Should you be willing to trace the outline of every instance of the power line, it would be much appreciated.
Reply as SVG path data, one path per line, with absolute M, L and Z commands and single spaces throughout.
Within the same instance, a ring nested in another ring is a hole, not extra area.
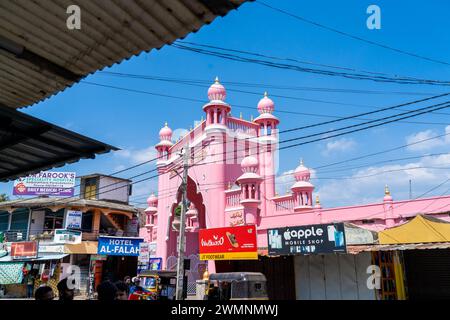
M 397 209 L 409 203 L 414 200 L 417 200 L 430 193 L 439 188 L 450 181 L 450 177 L 442 182 L 428 190 L 420 195 L 416 197 L 412 200 L 411 199 L 400 204 L 394 207 L 394 209 Z M 384 211 L 380 211 L 373 214 L 368 215 L 361 218 L 359 219 L 368 219 L 378 215 L 384 213 Z
M 311 141 L 308 141 L 303 143 L 290 146 L 283 147 L 278 150 L 285 149 L 289 147 L 306 144 L 331 138 L 337 136 L 367 129 L 372 127 L 397 121 L 401 119 L 409 118 L 415 116 L 426 113 L 441 109 L 448 107 L 447 105 L 443 107 L 437 108 L 406 117 L 389 121 L 379 124 L 343 133 L 332 136 L 325 137 Z M 428 109 L 435 106 L 429 106 L 421 109 L 409 111 L 406 113 L 396 115 L 381 119 L 373 120 L 378 122 L 379 121 L 399 116 L 404 114 L 416 112 L 420 110 Z M 328 133 L 342 130 L 358 126 L 368 124 L 366 123 L 361 124 L 340 128 L 336 130 L 324 132 Z M 288 139 L 286 142 L 297 140 L 319 135 L 325 133 L 323 132 L 319 134 L 310 135 L 305 137 L 300 137 L 292 139 Z M 140 164 L 135 165 L 129 168 L 134 168 L 154 160 L 159 159 L 157 158 L 150 160 Z M 420 100 L 423 101 L 433 99 L 437 97 L 441 97 L 448 94 L 440 95 Z M 123 172 L 130 169 L 128 168 L 118 171 Z M 138 175 L 133 177 L 138 177 L 143 174 Z M 283 141 L 279 142 L 283 144 Z M 437 105 L 442 105 L 441 103 Z M 109 185 L 104 187 L 111 186 Z
M 322 132 L 322 134 L 326 134 L 335 131 L 357 127 L 368 124 L 381 121 L 386 119 L 390 119 L 396 117 L 424 110 L 427 110 L 431 108 L 444 105 L 450 101 L 447 101 L 442 103 L 436 104 L 430 106 L 417 109 L 408 111 L 383 118 L 375 119 L 361 123 L 356 124 L 337 129 Z M 305 126 L 301 128 L 294 128 L 280 131 L 280 134 L 283 133 L 296 131 L 310 128 L 318 126 L 318 124 L 312 124 L 314 125 Z M 320 126 L 327 124 L 339 122 L 345 120 L 353 119 L 359 115 L 355 115 L 353 116 L 347 117 L 335 120 L 327 121 L 327 123 L 321 123 Z M 372 110 L 371 114 L 380 112 L 396 108 L 394 107 L 390 107 L 383 110 L 373 111 Z M 317 136 L 317 134 L 306 136 L 304 137 L 307 138 Z M 288 142 L 289 140 L 285 141 Z M 442 108 L 437 109 L 438 110 Z
M 361 113 L 356 115 L 348 116 L 340 117 L 342 116 L 333 116 L 292 111 L 282 110 L 279 109 L 274 112 L 278 113 L 282 113 L 304 115 L 311 116 L 328 117 L 337 118 L 336 120 L 328 121 L 316 124 L 309 125 L 297 128 L 284 130 L 280 131 L 280 133 L 288 132 L 292 131 L 305 129 L 314 127 L 338 122 L 351 119 L 355 119 L 358 117 L 372 114 L 384 111 L 395 109 L 399 107 L 408 105 L 433 99 L 449 95 L 450 93 L 445 93 L 423 99 L 417 100 L 388 107 L 378 109 L 374 111 L 370 112 Z M 204 101 L 200 99 L 187 98 L 183 97 L 170 95 L 162 94 L 141 90 L 132 89 L 121 87 L 85 81 L 81 81 L 81 83 L 125 91 L 144 94 L 160 96 L 188 101 L 204 103 Z M 246 106 L 233 104 L 233 107 L 255 110 L 255 107 Z M 428 124 L 437 124 L 446 125 L 446 123 L 415 122 L 405 122 L 405 123 Z
M 409 160 L 422 158 L 433 157 L 444 155 L 450 155 L 450 153 L 444 153 L 424 154 L 418 156 L 414 156 L 385 160 L 380 161 L 368 164 L 361 165 L 357 166 L 351 166 L 347 167 L 339 168 L 329 171 L 319 171 L 322 173 L 330 173 L 339 172 L 357 169 L 362 168 L 366 168 L 375 165 L 384 163 L 388 163 L 392 162 L 399 161 Z
M 362 104 L 347 103 L 343 102 L 318 99 L 313 99 L 300 97 L 290 96 L 275 94 L 271 94 L 271 97 L 275 97 L 293 100 L 305 101 L 315 103 L 338 105 L 367 108 L 378 109 L 384 109 L 375 106 Z M 146 80 L 151 80 L 176 83 L 179 84 L 200 87 L 205 87 L 204 85 L 199 83 L 195 80 L 189 81 L 183 81 L 171 80 L 167 79 L 161 80 L 160 78 L 156 77 L 135 74 L 117 73 L 105 73 L 113 76 L 117 76 L 125 78 L 139 79 Z M 230 89 L 229 87 L 228 91 L 256 95 L 261 96 L 261 93 L 252 91 L 236 89 Z M 319 116 L 323 117 L 328 115 L 313 114 L 303 113 L 298 114 L 305 115 L 310 115 Z M 235 106 L 239 107 L 255 109 L 254 107 L 249 107 L 245 106 L 235 105 Z M 276 109 L 275 112 L 289 112 L 291 111 L 280 110 Z M 449 113 L 435 113 L 437 114 L 450 115 Z M 436 94 L 431 94 L 428 96 L 436 96 Z M 327 117 L 333 117 L 332 115 Z M 422 100 L 424 101 L 428 99 Z
M 385 94 L 396 95 L 430 96 L 436 93 L 409 91 L 398 91 L 376 90 L 369 90 L 340 88 L 324 87 L 300 86 L 291 86 L 277 84 L 255 83 L 232 81 L 225 81 L 221 80 L 221 83 L 228 86 L 247 87 L 256 88 L 273 89 L 295 91 L 313 91 L 324 92 L 341 93 L 362 94 L 387 95 Z M 182 84 L 193 84 L 209 86 L 212 81 L 205 79 L 196 79 L 184 78 L 168 77 L 153 75 L 142 75 L 127 73 L 104 71 L 99 71 L 98 75 L 106 75 L 118 77 L 133 78 L 150 80 Z
M 286 15 L 301 21 L 315 26 L 347 37 L 356 40 L 372 45 L 376 46 L 396 52 L 402 54 L 417 58 L 431 62 L 438 63 L 442 65 L 450 65 L 448 62 L 431 58 L 421 55 L 396 48 L 380 43 L 357 36 L 320 23 L 310 20 L 298 15 L 279 8 L 274 7 L 262 1 L 258 0 L 256 2 L 263 6 L 272 10 Z
M 446 106 L 439 107 L 431 110 L 423 111 L 419 113 L 399 118 L 400 119 L 395 119 L 376 124 L 372 124 L 372 125 L 366 127 L 360 128 L 345 132 L 324 137 L 313 140 L 286 146 L 279 148 L 279 150 L 282 150 L 296 146 L 304 145 L 336 137 L 353 133 L 365 130 L 383 125 L 399 121 L 400 120 L 406 119 L 420 115 L 428 113 L 446 108 L 448 108 L 450 105 L 444 105 Z
M 297 146 L 315 142 L 331 138 L 337 136 L 367 129 L 371 127 L 378 126 L 384 124 L 394 122 L 399 120 L 395 119 L 384 123 L 378 124 L 363 128 L 356 129 L 349 132 L 342 133 L 334 135 L 300 143 L 279 148 L 279 150 L 291 148 Z M 131 183 L 130 185 L 151 179 L 152 178 L 160 176 L 157 173 L 157 175 Z M 133 177 L 138 177 L 147 174 L 156 170 L 157 169 L 153 169 L 153 170 L 139 174 Z M 116 188 L 105 191 L 105 193 L 113 191 L 121 188 L 128 187 L 128 185 L 126 185 Z M 424 113 L 431 112 L 428 110 L 417 114 L 408 116 L 402 118 L 407 118 L 416 116 Z M 77 199 L 71 201 L 64 201 L 68 199 L 58 199 L 66 202 L 63 204 L 67 204 L 79 200 Z M 103 188 L 110 186 L 119 184 L 117 182 L 106 186 L 103 186 Z M 443 107 L 435 108 L 436 109 L 441 109 L 449 107 L 450 105 L 447 105 Z M 207 163 L 202 163 L 194 165 L 196 166 L 204 165 L 212 162 Z M 101 193 L 96 193 L 97 196 Z M 56 202 L 59 200 L 54 200 Z M 289 140 L 292 141 L 292 139 Z
M 355 80 L 369 80 L 377 82 L 381 82 L 401 84 L 429 85 L 450 86 L 450 82 L 446 81 L 426 79 L 421 79 L 407 78 L 379 76 L 370 75 L 358 73 L 343 72 L 314 68 L 308 68 L 297 65 L 284 63 L 277 63 L 265 60 L 241 56 L 234 54 L 220 52 L 188 46 L 177 43 L 173 43 L 171 46 L 182 50 L 189 51 L 209 56 L 219 57 L 220 58 L 239 62 L 256 64 L 280 69 L 328 76 L 337 76 Z
M 449 133 L 442 134 L 428 138 L 419 140 L 411 143 L 409 143 L 392 148 L 372 153 L 361 156 L 356 157 L 328 164 L 315 167 L 314 170 L 317 170 L 323 168 L 334 166 L 340 164 L 362 159 L 395 151 L 403 149 L 412 146 L 429 141 L 436 139 L 439 139 L 450 135 L 450 131 Z

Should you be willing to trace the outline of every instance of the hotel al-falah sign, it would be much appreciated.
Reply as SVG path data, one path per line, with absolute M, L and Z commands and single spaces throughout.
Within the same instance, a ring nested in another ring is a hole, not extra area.
M 258 260 L 256 227 L 253 225 L 245 225 L 247 226 L 242 226 L 219 228 L 203 229 L 199 230 L 199 250 L 200 260 Z

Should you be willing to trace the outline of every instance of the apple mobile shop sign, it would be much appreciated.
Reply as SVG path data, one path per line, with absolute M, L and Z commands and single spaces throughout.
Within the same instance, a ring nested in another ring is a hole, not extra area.
M 268 242 L 268 255 L 284 255 L 307 254 L 340 253 L 346 253 L 346 244 L 344 223 L 336 223 L 334 224 L 325 224 L 298 226 L 270 229 L 267 230 Z
M 99 236 L 98 241 L 98 246 L 97 255 L 123 256 L 139 256 L 140 246 L 144 239 L 140 238 L 116 237 Z

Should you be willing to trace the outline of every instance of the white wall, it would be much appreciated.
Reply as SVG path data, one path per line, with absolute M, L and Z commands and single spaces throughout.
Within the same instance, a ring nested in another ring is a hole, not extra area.
M 98 193 L 99 191 L 98 200 L 114 200 L 124 202 L 128 202 L 128 187 L 125 186 L 129 184 L 129 182 L 115 179 L 108 177 L 100 176 L 99 187 Z
M 30 233 L 30 235 L 34 235 L 41 234 L 43 231 L 45 215 L 45 211 L 43 210 L 33 210 L 31 214 Z
M 367 267 L 371 264 L 371 257 L 370 253 L 361 253 L 357 255 L 346 254 L 304 255 L 295 256 L 294 260 L 296 293 L 296 298 L 300 300 L 375 300 L 375 292 L 367 288 L 366 281 L 369 276 L 366 272 Z

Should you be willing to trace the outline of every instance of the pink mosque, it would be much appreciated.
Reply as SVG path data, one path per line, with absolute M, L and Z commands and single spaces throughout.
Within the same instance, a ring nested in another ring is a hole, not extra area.
M 275 190 L 275 172 L 280 120 L 274 114 L 274 102 L 266 95 L 257 103 L 258 117 L 249 121 L 231 116 L 231 106 L 226 101 L 226 91 L 217 78 L 208 90 L 208 101 L 203 107 L 206 117 L 192 130 L 177 142 L 172 142 L 172 131 L 166 124 L 159 132 L 160 141 L 155 147 L 158 153 L 159 159 L 156 164 L 159 175 L 157 196 L 153 194 L 147 199 L 146 224 L 139 232 L 145 241 L 156 245 L 156 256 L 162 258 L 164 269 L 169 269 L 176 256 L 179 219 L 175 211 L 181 201 L 182 149 L 188 146 L 189 160 L 187 195 L 190 205 L 186 214 L 186 256 L 194 256 L 198 254 L 198 229 L 235 226 L 247 224 L 255 224 L 257 229 L 257 242 L 261 255 L 267 250 L 267 232 L 269 228 L 340 222 L 348 222 L 369 230 L 378 231 L 405 223 L 418 214 L 427 214 L 450 222 L 448 211 L 450 204 L 450 195 L 412 200 L 394 201 L 386 185 L 384 197 L 379 203 L 330 208 L 322 208 L 318 197 L 314 198 L 314 186 L 310 180 L 311 172 L 301 161 L 293 173 L 295 180 L 288 194 L 278 195 Z M 215 261 L 208 261 L 208 272 L 215 272 Z

